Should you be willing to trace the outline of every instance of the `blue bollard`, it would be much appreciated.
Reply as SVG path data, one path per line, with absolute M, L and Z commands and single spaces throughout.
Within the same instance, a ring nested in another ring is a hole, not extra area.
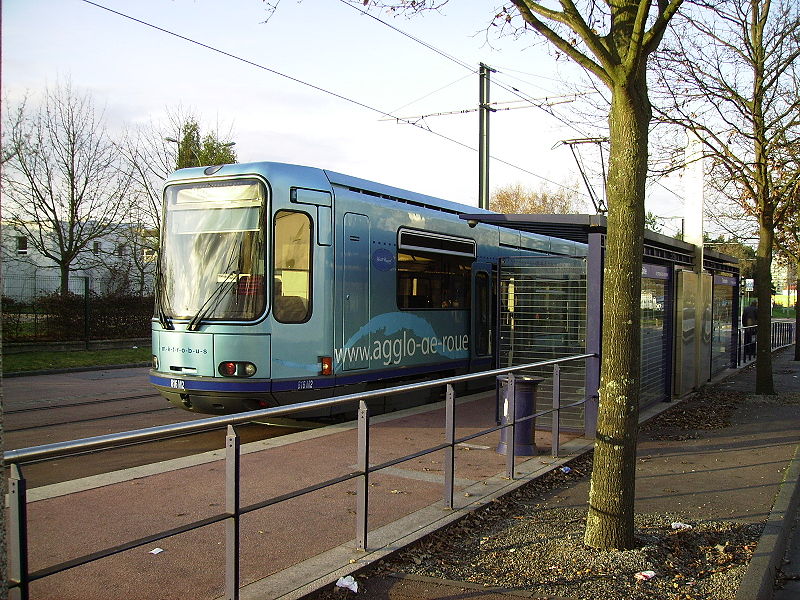
M 520 376 L 514 376 L 515 414 L 517 420 L 534 414 L 535 408 L 536 388 L 544 378 Z M 533 456 L 537 454 L 534 437 L 535 418 L 516 424 L 514 435 L 514 455 L 519 456 Z M 508 375 L 497 376 L 498 402 L 498 409 L 501 424 L 509 424 L 509 404 L 512 399 L 508 399 Z M 506 455 L 508 448 L 508 440 L 511 433 L 511 428 L 505 428 L 501 430 L 500 442 L 496 450 L 500 454 Z

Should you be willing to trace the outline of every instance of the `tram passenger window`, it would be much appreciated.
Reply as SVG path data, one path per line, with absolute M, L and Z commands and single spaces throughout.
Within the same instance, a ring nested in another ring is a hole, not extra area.
M 407 310 L 430 309 L 446 310 L 459 309 L 468 309 L 470 302 L 470 277 L 472 258 L 425 252 L 405 252 L 399 251 L 397 257 L 397 298 L 398 308 Z
M 281 211 L 276 214 L 274 223 L 273 312 L 275 319 L 284 323 L 300 323 L 309 320 L 311 311 L 311 247 L 311 222 L 308 214 L 297 212 Z

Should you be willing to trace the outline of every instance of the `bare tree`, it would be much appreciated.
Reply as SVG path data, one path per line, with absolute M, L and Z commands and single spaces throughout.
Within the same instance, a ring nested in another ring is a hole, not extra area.
M 791 151 L 800 141 L 800 126 L 797 116 L 800 111 L 800 82 L 796 65 L 800 52 L 800 7 L 791 0 L 729 0 L 713 3 L 713 9 L 696 7 L 686 18 L 674 21 L 674 32 L 658 56 L 660 88 L 665 96 L 660 118 L 689 130 L 702 142 L 710 167 L 709 183 L 719 197 L 725 197 L 756 225 L 758 241 L 755 272 L 760 324 L 771 321 L 771 269 L 775 233 L 786 219 L 800 174 L 795 153 Z M 769 326 L 758 330 L 757 376 L 756 391 L 763 394 L 774 394 Z
M 157 234 L 160 230 L 162 207 L 162 193 L 164 181 L 175 168 L 177 158 L 177 148 L 175 144 L 164 139 L 174 134 L 171 127 L 166 128 L 157 123 L 152 123 L 128 133 L 119 145 L 119 151 L 131 175 L 131 194 L 132 200 L 127 221 L 137 224 L 141 229 L 156 233 L 156 235 L 147 235 L 143 242 L 151 252 L 156 254 L 159 250 Z
M 514 213 L 525 214 L 567 214 L 577 212 L 578 208 L 577 193 L 573 190 L 564 187 L 553 192 L 545 187 L 535 190 L 518 183 L 496 188 L 490 199 L 490 209 L 502 213 L 510 214 Z
M 142 234 L 136 242 L 146 255 L 157 255 L 159 251 L 160 230 L 162 210 L 162 193 L 165 180 L 175 169 L 194 166 L 236 162 L 236 155 L 232 147 L 234 143 L 228 140 L 229 134 L 223 137 L 217 128 L 204 135 L 201 134 L 201 119 L 190 110 L 179 107 L 167 111 L 165 121 L 153 122 L 127 134 L 118 147 L 132 177 L 132 200 L 128 221 L 135 225 Z
M 41 104 L 36 111 L 29 111 L 26 105 L 20 105 L 15 112 L 20 118 L 6 119 L 7 137 L 3 154 L 10 157 L 4 164 L 3 179 L 8 220 L 36 251 L 56 264 L 60 272 L 62 294 L 68 291 L 69 274 L 76 261 L 92 242 L 115 232 L 120 225 L 119 219 L 126 213 L 129 177 L 121 170 L 117 153 L 104 128 L 102 112 L 97 112 L 89 95 L 77 93 L 68 82 L 46 90 Z
M 588 0 L 580 5 L 570 0 L 560 0 L 560 10 L 530 0 L 512 0 L 524 23 L 548 40 L 557 50 L 567 56 L 604 84 L 612 98 L 608 117 L 610 149 L 606 195 L 608 203 L 608 228 L 605 265 L 600 397 L 596 441 L 585 538 L 586 545 L 602 548 L 631 548 L 635 542 L 633 526 L 640 370 L 640 328 L 641 274 L 645 212 L 645 187 L 648 163 L 648 137 L 652 111 L 646 76 L 649 56 L 658 48 L 668 23 L 681 5 L 681 0 L 617 0 L 605 3 Z M 505 19 L 513 22 L 514 15 L 508 12 Z

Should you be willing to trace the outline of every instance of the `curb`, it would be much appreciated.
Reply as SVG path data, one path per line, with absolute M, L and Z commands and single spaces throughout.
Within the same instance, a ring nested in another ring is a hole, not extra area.
M 771 511 L 758 542 L 757 547 L 739 587 L 735 600 L 769 600 L 773 598 L 776 575 L 786 549 L 787 540 L 795 519 L 795 512 L 800 502 L 800 445 L 798 445 L 792 458 L 788 465 Z
M 83 367 L 77 367 L 53 369 L 3 373 L 2 378 L 9 378 L 69 373 L 103 370 L 108 370 L 132 368 L 139 368 L 151 366 L 149 362 L 142 362 L 140 363 L 135 363 L 115 365 L 104 365 L 100 366 L 96 365 Z

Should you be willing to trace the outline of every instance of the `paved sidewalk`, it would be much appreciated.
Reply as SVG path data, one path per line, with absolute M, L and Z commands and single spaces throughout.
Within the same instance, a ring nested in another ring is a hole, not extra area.
M 793 361 L 793 348 L 774 354 L 775 387 L 779 393 L 795 393 L 796 403 L 780 403 L 768 397 L 749 396 L 735 411 L 728 427 L 701 431 L 688 439 L 659 439 L 645 430 L 639 438 L 636 513 L 677 514 L 699 521 L 734 521 L 742 523 L 767 523 L 738 592 L 737 600 L 767 600 L 772 598 L 777 567 L 782 563 L 787 536 L 797 518 L 800 463 L 800 364 Z M 349 596 L 366 600 L 440 600 L 469 599 L 494 600 L 538 596 L 523 591 L 486 588 L 472 583 L 415 576 L 372 575 L 368 568 L 353 574 L 360 587 L 358 594 Z M 584 507 L 588 497 L 588 481 L 582 481 L 545 502 L 560 507 Z M 715 384 L 724 388 L 753 394 L 755 388 L 755 368 L 749 367 Z M 788 553 L 784 573 L 796 576 L 800 565 L 800 536 L 798 532 Z M 800 599 L 796 581 L 790 581 L 786 592 L 775 595 L 775 600 Z M 330 587 L 308 598 L 330 598 Z M 339 590 L 333 597 L 345 597 L 344 590 Z

